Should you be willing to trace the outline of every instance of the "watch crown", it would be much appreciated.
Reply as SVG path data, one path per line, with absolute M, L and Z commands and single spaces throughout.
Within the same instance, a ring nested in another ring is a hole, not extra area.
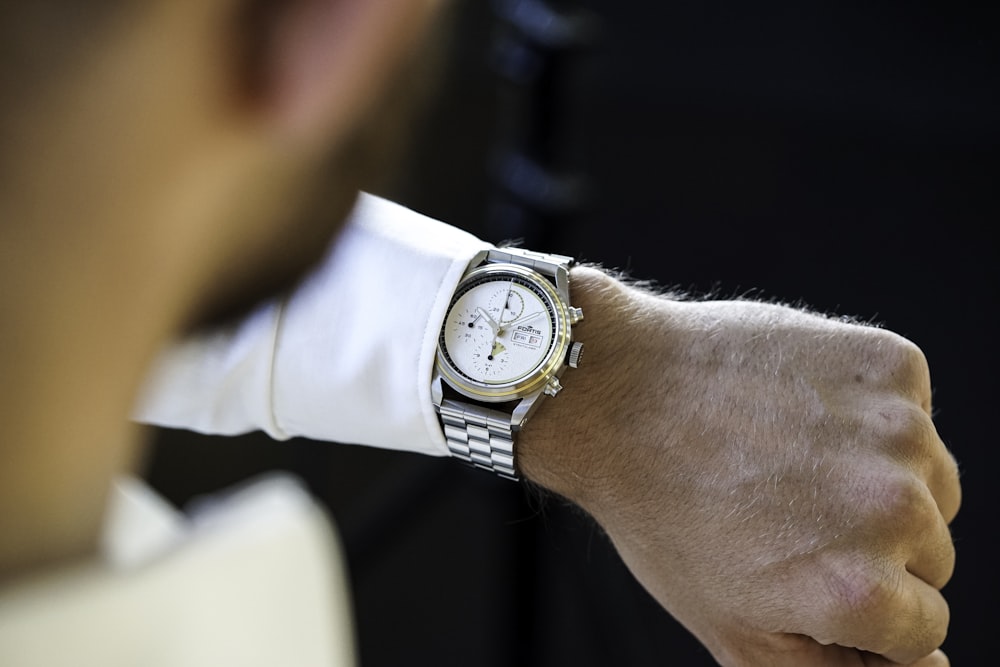
M 545 387 L 543 393 L 549 396 L 554 397 L 562 390 L 562 386 L 558 378 L 552 377 L 548 382 Z
M 571 345 L 568 355 L 567 363 L 572 368 L 578 368 L 579 363 L 582 358 L 583 352 L 583 343 L 579 342 L 576 342 Z
M 580 308 L 569 306 L 569 320 L 571 325 L 575 325 L 580 321 L 584 319 L 584 316 L 582 308 Z

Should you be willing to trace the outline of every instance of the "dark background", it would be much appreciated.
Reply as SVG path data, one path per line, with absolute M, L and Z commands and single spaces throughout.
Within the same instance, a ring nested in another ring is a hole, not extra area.
M 591 0 L 562 6 L 590 9 L 600 29 L 581 51 L 565 53 L 545 86 L 546 137 L 525 137 L 525 120 L 538 108 L 532 87 L 504 83 L 492 67 L 502 26 L 486 1 L 456 4 L 454 37 L 439 100 L 415 133 L 417 141 L 398 178 L 378 192 L 493 241 L 519 234 L 531 248 L 567 253 L 700 294 L 756 294 L 877 321 L 919 343 L 931 365 L 938 430 L 963 467 L 964 507 L 953 527 L 959 557 L 955 576 L 945 591 L 952 606 L 951 633 L 945 645 L 954 665 L 985 665 L 1000 612 L 992 601 L 1000 591 L 993 557 L 995 438 L 997 287 L 997 159 L 1000 155 L 997 14 L 987 3 L 955 2 L 622 2 Z M 362 665 L 714 665 L 709 655 L 637 586 L 592 521 L 570 507 L 448 460 L 300 441 L 273 443 L 261 434 L 229 439 L 162 431 L 150 457 L 149 480 L 177 503 L 272 467 L 295 471 L 330 506 L 342 532 L 351 568 Z M 539 210 L 505 194 L 495 175 L 505 150 L 533 143 L 557 172 L 586 178 L 559 211 Z

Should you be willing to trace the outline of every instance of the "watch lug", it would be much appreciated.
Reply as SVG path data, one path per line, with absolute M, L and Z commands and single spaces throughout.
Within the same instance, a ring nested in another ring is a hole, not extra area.
M 463 278 L 476 268 L 483 264 L 487 260 L 489 252 L 488 250 L 481 250 L 475 255 L 469 263 L 463 275 Z
M 546 395 L 544 387 L 521 399 L 513 411 L 511 417 L 511 429 L 517 432 L 531 416 L 537 407 L 542 397 Z
M 517 405 L 513 411 L 511 417 L 511 427 L 514 432 L 519 431 L 530 416 L 538 402 L 541 392 L 539 391 L 523 398 Z
M 569 281 L 569 270 L 561 266 L 556 269 L 554 279 L 556 289 L 566 306 L 569 306 L 570 302 Z
M 440 372 L 435 368 L 431 383 L 431 389 L 432 403 L 436 409 L 440 409 L 443 401 L 443 396 L 442 377 Z

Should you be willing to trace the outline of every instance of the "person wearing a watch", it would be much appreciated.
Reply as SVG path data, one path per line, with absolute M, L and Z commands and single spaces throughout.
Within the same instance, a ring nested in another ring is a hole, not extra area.
M 962 500 L 957 465 L 934 428 L 928 367 L 918 347 L 894 333 L 784 306 L 750 301 L 693 301 L 636 288 L 601 270 L 537 252 L 483 259 L 460 283 L 468 240 L 446 226 L 426 224 L 433 241 L 394 221 L 410 217 L 363 202 L 367 224 L 342 230 L 370 167 L 399 122 L 421 44 L 439 3 L 406 0 L 129 2 L 48 1 L 2 5 L 0 27 L 7 53 L 0 78 L 0 313 L 0 421 L 6 430 L 0 453 L 0 594 L 5 602 L 41 573 L 64 575 L 96 553 L 111 482 L 136 462 L 143 438 L 130 418 L 149 368 L 161 349 L 191 332 L 245 315 L 228 329 L 214 329 L 194 363 L 191 382 L 172 395 L 174 405 L 214 426 L 263 429 L 279 437 L 336 433 L 344 441 L 386 445 L 414 442 L 438 453 L 465 440 L 472 462 L 559 493 L 595 517 L 637 580 L 726 667 L 944 666 L 949 607 L 941 593 L 956 563 L 949 528 Z M 146 656 L 169 660 L 171 629 L 194 629 L 179 616 L 167 627 L 147 625 Z M 332 426 L 327 393 L 367 404 Z M 364 329 L 351 317 L 352 291 L 364 295 L 362 313 L 386 326 Z M 418 288 L 366 278 L 404 267 Z M 330 340 L 354 332 L 364 355 L 350 356 Z M 408 307 L 415 335 L 397 341 L 393 327 Z M 190 403 L 214 379 L 223 403 Z M 47 649 L 90 636 L 78 632 L 29 645 Z M 26 604 L 5 618 L 28 619 L 38 607 Z M 354 282 L 322 282 L 344 266 Z M 173 601 L 183 591 L 163 586 L 157 591 Z M 357 384 L 331 381 L 356 371 Z M 71 650 L 64 664 L 88 662 Z M 324 264 L 327 242 L 342 231 Z M 271 299 L 300 284 L 288 299 Z M 321 572 L 312 590 L 326 590 Z M 326 305 L 303 315 L 301 305 Z

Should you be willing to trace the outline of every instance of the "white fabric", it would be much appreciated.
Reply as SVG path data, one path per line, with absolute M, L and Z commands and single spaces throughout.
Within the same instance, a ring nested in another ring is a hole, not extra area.
M 293 478 L 276 475 L 214 500 L 210 506 L 191 518 L 178 513 L 136 479 L 123 481 L 114 492 L 103 542 L 106 557 L 50 570 L 0 587 L 0 665 L 7 667 L 218 667 L 225 664 L 246 667 L 347 667 L 356 663 L 349 591 L 340 548 L 323 512 Z
M 138 478 L 125 477 L 116 480 L 105 515 L 100 550 L 105 562 L 114 569 L 123 570 L 141 567 L 184 541 L 188 528 L 185 516 Z
M 356 663 L 348 591 L 339 548 L 323 513 L 293 481 L 280 477 L 206 504 L 191 516 L 180 514 L 136 479 L 119 481 L 108 513 L 100 560 L 59 569 L 0 588 L 0 665 L 54 667 L 83 665 L 165 667 L 268 666 L 339 667 Z M 321 267 L 286 302 L 266 304 L 233 329 L 186 341 L 164 353 L 149 381 L 134 415 L 139 421 L 215 434 L 235 434 L 260 429 L 279 439 L 297 436 L 444 455 L 448 453 L 431 401 L 429 385 L 439 330 L 452 293 L 469 262 L 485 245 L 471 235 L 366 194 Z
M 166 353 L 156 368 L 135 414 L 138 421 L 214 434 L 232 435 L 260 429 L 279 439 L 300 436 L 318 440 L 363 444 L 443 456 L 449 454 L 432 405 L 429 386 L 438 335 L 451 295 L 472 257 L 488 246 L 471 235 L 374 196 L 362 195 L 346 228 L 319 269 L 285 302 L 264 306 L 233 330 L 186 341 Z

